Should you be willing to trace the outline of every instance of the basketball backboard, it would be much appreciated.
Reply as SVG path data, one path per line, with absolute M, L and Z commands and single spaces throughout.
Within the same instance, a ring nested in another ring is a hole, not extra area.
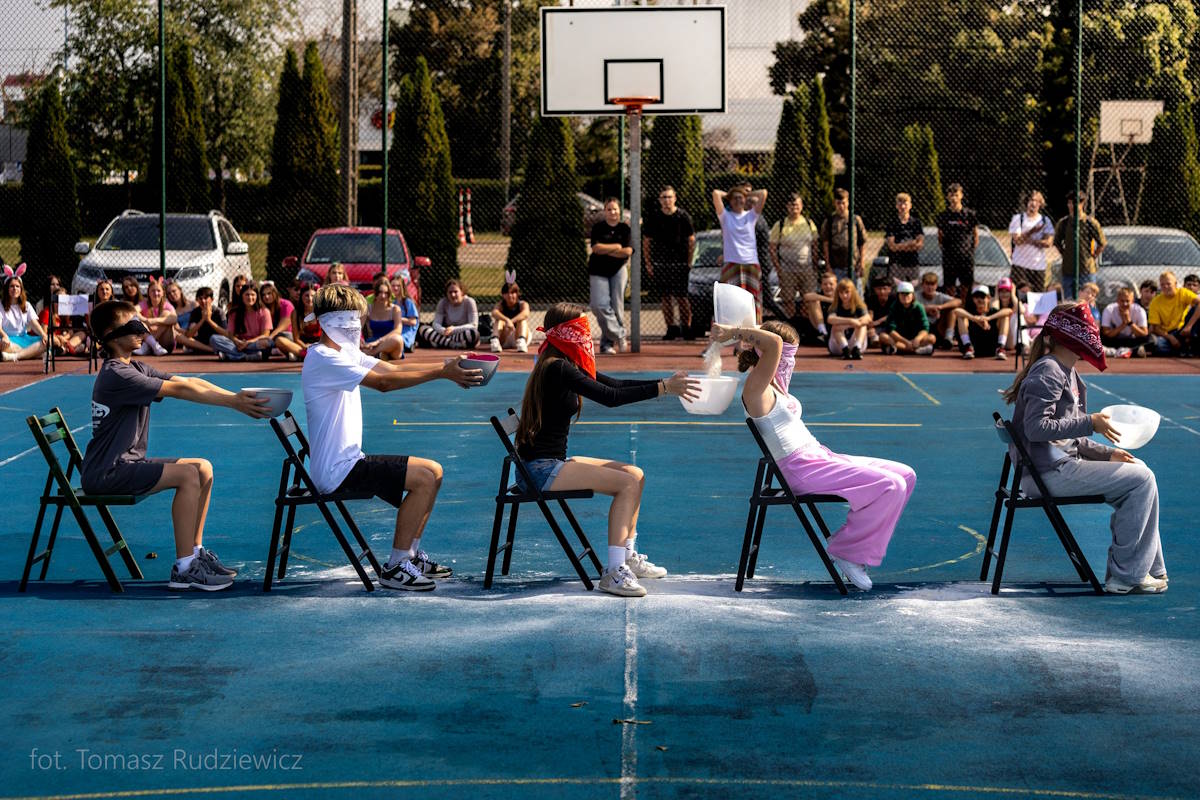
M 1156 117 L 1163 113 L 1164 105 L 1163 101 L 1101 101 L 1099 144 L 1147 144 L 1151 142 L 1153 128 Z
M 545 7 L 541 8 L 541 113 L 545 116 L 593 116 L 625 114 L 623 106 L 609 101 L 618 97 L 646 97 L 658 100 L 643 107 L 646 114 L 686 114 L 724 112 L 726 103 L 726 52 L 725 7 L 719 6 L 587 8 Z

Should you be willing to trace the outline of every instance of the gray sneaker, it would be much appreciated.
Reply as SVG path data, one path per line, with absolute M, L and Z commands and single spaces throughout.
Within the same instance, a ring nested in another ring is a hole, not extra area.
M 186 590 L 217 591 L 227 589 L 234 584 L 231 576 L 211 573 L 199 557 L 195 557 L 187 569 L 181 573 L 177 566 L 173 566 L 167 588 L 174 590 Z
M 206 548 L 202 547 L 196 558 L 201 561 L 208 570 L 214 574 L 235 577 L 239 572 L 235 569 L 225 566 L 214 552 Z
M 383 565 L 379 581 L 380 585 L 388 588 L 405 591 L 433 591 L 436 585 L 433 579 L 425 576 L 418 567 L 409 558 L 405 558 L 396 565 L 387 564 Z

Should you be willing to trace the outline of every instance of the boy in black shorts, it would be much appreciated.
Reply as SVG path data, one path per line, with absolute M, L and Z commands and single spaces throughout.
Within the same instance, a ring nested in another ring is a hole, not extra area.
M 393 364 L 370 357 L 359 350 L 363 316 L 367 310 L 365 298 L 350 286 L 328 283 L 313 297 L 313 313 L 321 326 L 321 341 L 309 348 L 302 371 L 302 385 L 309 428 L 311 478 L 320 492 L 355 491 L 369 492 L 397 508 L 391 555 L 381 570 L 380 584 L 390 589 L 430 592 L 436 586 L 433 579 L 449 577 L 453 570 L 435 563 L 421 547 L 421 539 L 442 482 L 443 468 L 434 460 L 400 455 L 365 455 L 362 450 L 362 411 L 359 384 L 383 392 L 406 388 L 444 377 L 466 388 L 482 381 L 481 369 L 464 370 L 455 358 L 446 359 L 441 366 Z
M 172 511 L 177 556 L 167 585 L 170 589 L 219 590 L 229 588 L 237 571 L 227 567 L 202 543 L 213 480 L 212 463 L 200 458 L 146 458 L 150 403 L 168 397 L 228 407 L 258 419 L 269 416 L 266 399 L 245 391 L 235 394 L 199 378 L 172 376 L 131 358 L 133 351 L 140 347 L 148 331 L 131 302 L 111 301 L 99 305 L 91 312 L 91 326 L 109 355 L 98 372 L 92 395 L 92 437 L 87 446 L 81 469 L 81 487 L 89 494 L 146 494 L 175 489 Z

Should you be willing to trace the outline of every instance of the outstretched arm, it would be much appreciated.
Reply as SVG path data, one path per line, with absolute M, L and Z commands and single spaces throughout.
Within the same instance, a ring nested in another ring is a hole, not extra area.
M 157 397 L 163 398 L 167 397 L 229 408 L 255 418 L 265 418 L 269 416 L 268 401 L 265 397 L 259 398 L 253 393 L 246 390 L 234 393 L 213 384 L 201 378 L 177 376 L 173 376 L 168 380 L 163 380 Z
M 362 380 L 362 385 L 383 392 L 407 388 L 442 378 L 449 380 L 465 388 L 479 384 L 482 380 L 482 371 L 478 369 L 465 369 L 460 366 L 457 358 L 448 358 L 439 366 L 395 364 L 384 361 L 378 362 Z

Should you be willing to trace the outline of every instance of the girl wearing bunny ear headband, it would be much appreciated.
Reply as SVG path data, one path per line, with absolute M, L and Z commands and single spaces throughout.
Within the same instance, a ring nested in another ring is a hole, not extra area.
M 492 324 L 491 351 L 499 353 L 505 347 L 515 347 L 518 352 L 527 352 L 528 348 L 530 308 L 528 303 L 520 298 L 520 290 L 517 284 L 515 271 L 506 271 L 500 299 L 491 312 Z
M 3 269 L 4 275 L 3 293 L 0 297 L 0 356 L 6 362 L 40 357 L 45 349 L 47 339 L 45 330 L 40 323 L 32 305 L 28 301 L 22 278 L 27 266 L 23 263 L 15 269 L 6 265 Z

